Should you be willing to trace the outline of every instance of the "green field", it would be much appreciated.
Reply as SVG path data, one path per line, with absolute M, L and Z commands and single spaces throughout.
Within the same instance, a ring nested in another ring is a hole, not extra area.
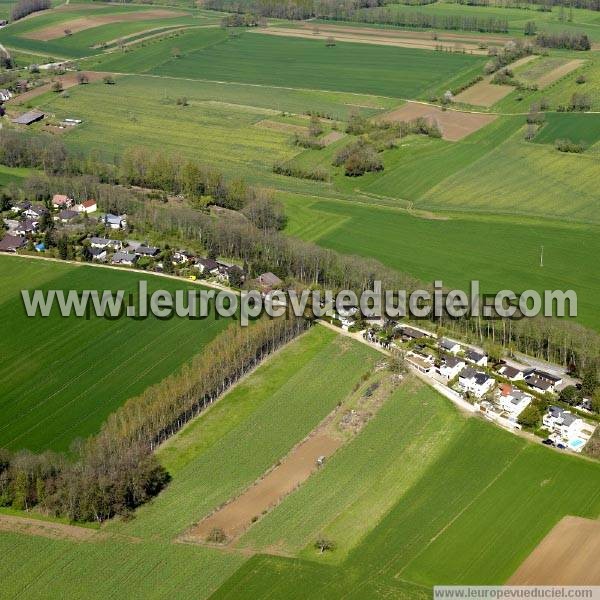
M 563 114 L 553 113 L 546 116 L 546 122 L 536 136 L 534 142 L 544 144 L 553 144 L 558 139 L 569 139 L 576 143 L 581 143 L 585 146 L 588 147 L 600 141 L 600 115 L 594 114 Z
M 430 597 L 433 584 L 498 584 L 504 582 L 553 525 L 566 513 L 596 518 L 600 511 L 600 495 L 597 484 L 599 474 L 598 465 L 570 457 L 559 456 L 539 446 L 534 446 L 478 420 L 471 419 L 464 423 L 436 462 L 425 469 L 423 475 L 402 497 L 340 567 L 333 568 L 312 549 L 310 559 L 299 560 L 269 556 L 255 556 L 237 571 L 213 598 L 302 598 L 337 597 L 351 598 Z M 328 493 L 325 481 L 321 488 Z
M 304 437 L 341 401 L 349 394 L 362 375 L 372 368 L 379 355 L 368 347 L 339 338 L 336 334 L 318 327 L 291 344 L 263 365 L 249 378 L 241 383 L 201 417 L 185 429 L 157 454 L 174 478 L 168 489 L 151 503 L 138 511 L 137 518 L 130 523 L 111 525 L 111 530 L 124 535 L 161 537 L 168 540 L 181 533 L 231 496 L 235 496 L 254 481 Z
M 69 117 L 82 119 L 84 123 L 66 134 L 63 139 L 72 148 L 83 153 L 96 150 L 109 161 L 129 147 L 143 145 L 148 148 L 165 150 L 177 155 L 196 158 L 205 164 L 213 165 L 234 176 L 243 176 L 252 181 L 299 190 L 311 191 L 317 189 L 316 184 L 274 175 L 272 171 L 273 161 L 292 159 L 301 149 L 291 145 L 291 133 L 255 126 L 261 120 L 280 120 L 281 111 L 303 113 L 313 110 L 346 117 L 349 109 L 348 102 L 360 102 L 373 107 L 363 109 L 366 114 L 373 114 L 396 104 L 393 100 L 340 93 L 280 89 L 178 80 L 169 80 L 146 76 L 124 76 L 118 78 L 115 87 L 97 83 L 71 88 L 67 97 L 49 93 L 37 99 L 36 105 L 62 118 Z M 187 98 L 188 106 L 177 106 L 177 98 Z
M 411 274 L 429 283 L 441 278 L 445 285 L 466 289 L 472 279 L 478 279 L 486 291 L 537 289 L 574 289 L 578 294 L 578 320 L 589 327 L 600 328 L 596 299 L 600 290 L 595 282 L 595 257 L 600 250 L 598 226 L 568 225 L 522 218 L 477 217 L 466 214 L 454 215 L 447 219 L 420 218 L 399 210 L 288 194 L 280 194 L 288 209 L 289 220 L 287 232 L 291 235 L 314 241 L 321 245 L 344 253 L 376 258 L 391 267 Z M 544 245 L 544 268 L 539 267 L 540 247 Z
M 140 13 L 153 9 L 153 7 L 135 5 L 121 6 L 109 6 L 105 4 L 87 4 L 83 5 L 64 6 L 57 10 L 47 11 L 29 18 L 19 21 L 0 31 L 0 42 L 10 48 L 64 58 L 77 58 L 102 52 L 99 46 L 120 38 L 127 38 L 148 30 L 182 26 L 194 26 L 216 24 L 219 20 L 214 14 L 202 11 L 182 12 L 175 12 L 173 16 L 166 17 L 148 18 L 142 20 L 118 21 L 120 15 L 125 16 L 129 13 Z M 60 37 L 46 41 L 31 38 L 37 31 L 53 26 L 69 28 L 69 22 L 84 18 L 109 17 L 115 16 L 115 22 L 94 26 L 67 36 L 61 33 Z
M 459 54 L 446 55 L 428 51 L 349 43 L 340 43 L 328 49 L 322 41 L 277 37 L 252 33 L 247 33 L 201 50 L 168 60 L 150 71 L 157 75 L 183 77 L 289 87 L 343 91 L 403 98 L 427 97 L 444 82 L 483 63 L 483 58 Z M 359 70 L 355 66 L 360 63 L 364 67 Z
M 22 289 L 43 289 L 81 290 L 85 289 L 134 291 L 144 275 L 83 266 L 79 267 L 42 261 L 0 257 L 0 269 L 3 283 L 0 293 L 2 340 L 2 362 L 0 366 L 0 410 L 3 414 L 0 429 L 0 445 L 13 449 L 26 448 L 36 451 L 47 449 L 66 450 L 75 438 L 87 436 L 97 431 L 105 418 L 125 401 L 176 370 L 228 324 L 225 320 L 186 321 L 182 319 L 138 321 L 134 320 L 74 319 L 68 324 L 55 310 L 49 318 L 28 319 L 19 294 Z M 163 289 L 174 291 L 183 285 L 178 282 L 146 276 L 150 290 Z
M 7 558 L 0 567 L 4 590 L 12 597 L 26 590 L 30 598 L 100 598 L 110 591 L 133 598 L 168 598 L 176 587 L 179 598 L 214 598 L 388 598 L 393 597 L 428 598 L 433 584 L 502 584 L 564 514 L 595 518 L 600 514 L 600 465 L 571 456 L 565 456 L 501 430 L 477 418 L 465 418 L 442 397 L 413 379 L 397 388 L 361 433 L 329 459 L 321 470 L 251 528 L 234 549 L 223 551 L 172 542 L 188 526 L 249 485 L 310 431 L 319 421 L 352 391 L 364 372 L 371 372 L 378 353 L 317 326 L 271 358 L 159 450 L 159 458 L 174 476 L 168 488 L 129 522 L 113 522 L 104 527 L 101 539 L 77 543 L 13 534 L 0 535 L 0 552 Z M 311 546 L 318 535 L 326 535 L 338 544 L 334 552 L 321 555 Z M 285 557 L 250 553 L 267 551 L 289 555 Z

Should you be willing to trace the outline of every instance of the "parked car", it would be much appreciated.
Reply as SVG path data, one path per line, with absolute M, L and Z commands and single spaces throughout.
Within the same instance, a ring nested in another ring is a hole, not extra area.
M 542 442 L 542 444 L 549 446 L 553 446 L 555 445 L 553 441 L 550 439 L 544 439 Z

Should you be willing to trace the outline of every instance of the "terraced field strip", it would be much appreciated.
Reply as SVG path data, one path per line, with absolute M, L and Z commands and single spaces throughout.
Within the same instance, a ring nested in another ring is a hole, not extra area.
M 137 21 L 186 16 L 179 11 L 163 9 L 155 9 L 142 11 L 112 14 L 96 15 L 82 17 L 53 24 L 42 28 L 27 32 L 24 36 L 30 39 L 42 41 L 48 41 L 60 38 L 65 37 L 65 31 L 69 30 L 73 34 L 92 28 L 110 24 L 131 21 Z
M 539 89 L 544 89 L 554 82 L 578 68 L 587 61 L 580 59 L 575 59 L 566 63 L 551 70 L 544 75 L 537 79 L 536 83 L 537 83 Z
M 205 519 L 186 536 L 187 540 L 205 541 L 213 529 L 223 529 L 230 543 L 237 539 L 251 524 L 252 520 L 279 503 L 283 498 L 292 492 L 305 481 L 318 469 L 317 462 L 319 457 L 332 455 L 343 443 L 342 439 L 334 437 L 323 431 L 317 431 L 300 444 L 277 466 L 258 482 L 238 497 Z
M 482 128 L 495 120 L 498 116 L 479 113 L 462 112 L 454 110 L 442 110 L 437 107 L 422 103 L 408 102 L 399 108 L 379 116 L 376 119 L 387 122 L 403 122 L 412 121 L 422 117 L 432 124 L 437 123 L 442 133 L 442 138 L 451 141 L 458 141 Z
M 581 585 L 600 586 L 600 567 L 597 560 L 600 555 L 600 521 L 570 516 L 562 519 L 542 541 L 508 581 L 508 585 L 549 585 L 558 586 Z
M 455 101 L 476 106 L 491 107 L 512 92 L 515 88 L 509 85 L 498 85 L 490 83 L 495 75 L 488 75 L 481 81 L 468 88 L 454 97 Z M 516 61 L 510 65 L 511 69 L 517 68 L 537 58 L 536 56 L 530 55 Z
M 389 46 L 427 50 L 450 50 L 465 51 L 471 54 L 487 55 L 487 50 L 481 49 L 475 44 L 457 42 L 451 43 L 445 43 L 438 40 L 408 37 L 390 36 L 380 33 L 374 36 L 372 31 L 366 32 L 340 31 L 339 29 L 334 31 L 324 30 L 317 33 L 308 31 L 304 29 L 297 29 L 285 27 L 270 27 L 266 29 L 257 30 L 253 32 L 277 36 L 311 39 L 322 39 L 335 36 L 336 41 Z

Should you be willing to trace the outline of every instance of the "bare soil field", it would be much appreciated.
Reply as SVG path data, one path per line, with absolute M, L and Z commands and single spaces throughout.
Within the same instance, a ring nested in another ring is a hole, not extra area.
M 512 585 L 600 585 L 600 521 L 568 516 L 561 520 L 542 541 L 506 583 Z
M 139 21 L 183 16 L 183 13 L 165 9 L 156 9 L 152 10 L 119 14 L 97 15 L 92 15 L 88 17 L 82 17 L 68 21 L 63 22 L 26 33 L 26 38 L 43 41 L 47 41 L 65 37 L 65 30 L 69 30 L 73 33 L 77 33 L 84 30 L 113 23 L 131 21 Z
M 408 102 L 399 108 L 378 117 L 379 120 L 390 122 L 412 121 L 418 118 L 424 118 L 430 122 L 437 122 L 442 132 L 442 138 L 451 141 L 458 141 L 480 129 L 496 119 L 496 115 L 460 112 L 455 110 L 448 110 L 444 111 L 434 106 L 412 102 Z
M 574 59 L 548 72 L 540 77 L 536 81 L 539 89 L 543 89 L 574 70 L 586 62 L 582 59 Z
M 454 97 L 455 101 L 476 106 L 490 107 L 501 100 L 515 89 L 513 86 L 491 84 L 492 75 L 485 77 L 483 80 L 468 88 Z M 536 56 L 531 55 L 520 59 L 511 64 L 511 68 L 516 68 L 536 59 Z
M 254 33 L 268 34 L 277 36 L 324 40 L 329 37 L 334 37 L 336 41 L 357 43 L 432 50 L 443 49 L 449 51 L 464 51 L 470 54 L 476 54 L 487 55 L 487 50 L 480 50 L 476 44 L 456 42 L 444 42 L 439 40 L 394 36 L 390 36 L 380 33 L 376 36 L 362 31 L 356 32 L 331 31 L 320 28 L 320 33 L 316 34 L 304 28 L 299 29 L 282 27 L 270 27 L 266 29 L 255 30 Z
M 284 123 L 267 119 L 265 119 L 256 123 L 255 126 L 260 128 L 264 128 L 285 133 L 289 133 L 308 134 L 308 127 L 297 125 L 290 123 Z
M 79 85 L 78 75 L 83 74 L 87 76 L 89 83 L 100 81 L 106 76 L 113 74 L 102 72 L 94 72 L 82 71 L 80 72 L 69 72 L 63 75 L 58 75 L 53 77 L 51 82 L 40 86 L 14 97 L 10 102 L 14 104 L 17 103 L 21 104 L 39 96 L 51 90 L 53 85 L 57 81 L 61 81 L 64 90 Z
M 343 443 L 343 439 L 334 437 L 325 431 L 316 430 L 314 434 L 301 443 L 277 466 L 270 471 L 259 481 L 236 498 L 203 520 L 186 535 L 186 539 L 204 542 L 214 528 L 222 529 L 230 542 L 238 538 L 252 522 L 252 518 L 259 517 L 265 511 L 279 503 L 284 497 L 292 492 L 307 479 L 317 468 L 316 461 L 321 456 L 331 456 Z
M 87 528 L 58 523 L 49 522 L 30 518 L 7 515 L 0 515 L 0 532 L 13 532 L 30 535 L 34 535 L 54 539 L 59 539 L 75 541 L 87 541 L 98 539 L 99 534 L 96 530 Z

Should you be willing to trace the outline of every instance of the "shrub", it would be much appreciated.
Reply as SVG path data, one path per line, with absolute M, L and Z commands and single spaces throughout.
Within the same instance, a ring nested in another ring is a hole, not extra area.
M 584 145 L 580 143 L 579 144 L 575 143 L 568 139 L 557 139 L 555 142 L 555 148 L 561 152 L 574 153 L 584 153 L 585 149 Z

